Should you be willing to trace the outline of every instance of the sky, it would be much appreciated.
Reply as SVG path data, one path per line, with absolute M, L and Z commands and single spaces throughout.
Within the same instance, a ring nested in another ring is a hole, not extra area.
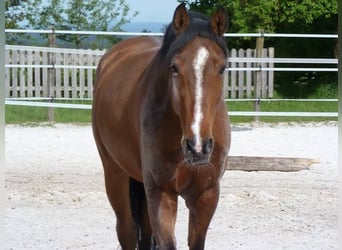
M 125 3 L 129 4 L 131 12 L 137 11 L 140 13 L 136 17 L 132 19 L 132 22 L 158 22 L 169 23 L 172 19 L 175 8 L 180 4 L 177 0 L 126 0 Z

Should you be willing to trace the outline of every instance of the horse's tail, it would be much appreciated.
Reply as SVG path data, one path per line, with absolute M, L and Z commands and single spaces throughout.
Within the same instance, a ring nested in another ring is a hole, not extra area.
M 142 216 L 142 211 L 146 197 L 146 196 L 143 183 L 140 182 L 132 178 L 130 178 L 130 187 L 129 185 L 130 191 L 130 197 L 131 213 L 134 220 L 136 224 L 137 230 L 138 247 L 139 245 L 140 247 L 141 239 L 141 230 L 142 230 L 141 226 Z

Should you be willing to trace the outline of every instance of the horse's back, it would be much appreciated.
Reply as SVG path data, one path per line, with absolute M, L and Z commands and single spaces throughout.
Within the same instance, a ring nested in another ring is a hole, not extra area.
M 125 165 L 126 170 L 131 175 L 135 176 L 140 180 L 140 163 L 138 118 L 139 114 L 137 108 L 139 105 L 139 83 L 142 75 L 158 50 L 160 46 L 159 39 L 147 37 L 139 37 L 125 40 L 112 47 L 102 58 L 98 65 L 96 81 L 94 88 L 93 115 L 93 128 L 96 141 L 99 147 L 106 151 L 118 166 Z
M 101 93 L 111 94 L 113 100 L 114 99 L 125 97 L 129 97 L 132 92 L 132 90 L 136 85 L 142 73 L 157 51 L 159 49 L 160 43 L 159 39 L 147 37 L 142 37 L 138 38 L 134 38 L 125 40 L 112 47 L 102 58 L 99 63 L 97 70 L 97 77 L 94 92 L 95 99 L 100 97 Z M 114 91 L 105 92 L 112 89 Z

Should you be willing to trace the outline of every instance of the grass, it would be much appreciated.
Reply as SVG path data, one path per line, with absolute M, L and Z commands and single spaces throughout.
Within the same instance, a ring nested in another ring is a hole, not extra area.
M 289 101 L 262 101 L 260 107 L 260 111 L 267 112 L 337 112 L 338 108 L 338 102 L 311 102 Z M 280 117 L 270 116 L 268 117 L 261 117 L 258 119 L 262 122 L 293 122 L 326 121 L 337 121 L 337 117 Z M 231 101 L 227 103 L 228 111 L 254 111 L 254 101 L 246 102 L 237 102 Z M 239 123 L 240 122 L 250 122 L 254 121 L 254 117 L 231 116 L 231 121 Z
M 260 107 L 260 111 L 267 112 L 338 112 L 338 102 L 328 102 L 296 101 L 292 100 L 290 101 L 262 101 Z M 281 117 L 269 116 L 267 117 L 260 117 L 258 121 L 265 122 L 308 122 L 331 121 L 337 121 L 338 117 Z M 338 99 L 337 84 L 321 84 L 314 93 L 307 97 L 307 99 Z M 229 111 L 254 111 L 254 101 L 246 102 L 238 102 L 230 101 L 226 103 Z M 256 119 L 253 117 L 243 117 L 231 116 L 231 122 L 251 122 Z M 274 99 L 285 99 L 275 91 L 274 94 Z
M 338 112 L 338 102 L 311 102 L 289 101 L 263 101 L 261 104 L 261 111 L 288 112 Z M 41 123 L 48 121 L 47 108 L 38 107 L 14 106 L 6 105 L 5 109 L 6 113 L 5 120 L 7 124 Z M 58 123 L 91 123 L 91 110 L 72 109 L 62 108 L 54 108 L 54 121 Z M 307 122 L 330 121 L 337 121 L 337 117 L 260 117 L 260 122 Z M 229 111 L 254 111 L 254 101 L 248 101 L 244 102 L 238 101 L 227 101 L 227 107 Z M 234 116 L 230 117 L 232 123 L 253 122 L 255 117 Z M 332 98 L 338 99 L 337 92 L 333 91 L 333 94 L 328 94 L 320 89 L 320 92 L 310 97 L 311 98 Z M 74 101 L 75 104 L 92 104 L 88 101 Z M 282 97 L 276 95 L 274 99 L 278 99 Z
M 48 108 L 42 107 L 15 106 L 6 105 L 5 110 L 5 122 L 8 124 L 38 123 L 44 122 L 48 121 Z M 91 110 L 78 109 L 60 108 L 54 108 L 54 122 L 61 123 L 91 123 Z M 73 102 L 69 102 L 67 103 L 82 104 L 89 104 L 92 102 L 86 101 L 75 101 Z

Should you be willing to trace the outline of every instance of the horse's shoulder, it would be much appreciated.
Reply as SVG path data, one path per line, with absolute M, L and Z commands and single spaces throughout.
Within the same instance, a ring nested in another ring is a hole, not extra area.
M 117 53 L 121 53 L 121 54 L 125 53 L 126 55 L 142 53 L 147 50 L 159 49 L 161 45 L 161 39 L 152 37 L 135 37 L 137 38 L 132 38 L 124 40 L 115 45 L 106 53 L 105 58 Z
M 132 38 L 124 40 L 118 44 L 119 49 L 120 48 L 125 47 L 123 48 L 128 48 L 128 47 L 134 50 L 137 49 L 141 50 L 153 48 L 158 47 L 159 49 L 160 45 L 161 47 L 162 41 L 160 38 L 156 37 L 151 37 L 144 36 L 140 37 Z
M 161 39 L 153 37 L 135 37 L 137 38 L 132 38 L 124 40 L 116 44 L 109 49 L 101 59 L 99 66 L 100 71 L 105 68 L 109 65 L 113 66 L 116 64 L 118 64 L 131 61 L 132 60 L 136 61 L 139 57 L 152 57 L 159 49 L 161 45 Z M 146 64 L 146 61 L 143 62 Z

